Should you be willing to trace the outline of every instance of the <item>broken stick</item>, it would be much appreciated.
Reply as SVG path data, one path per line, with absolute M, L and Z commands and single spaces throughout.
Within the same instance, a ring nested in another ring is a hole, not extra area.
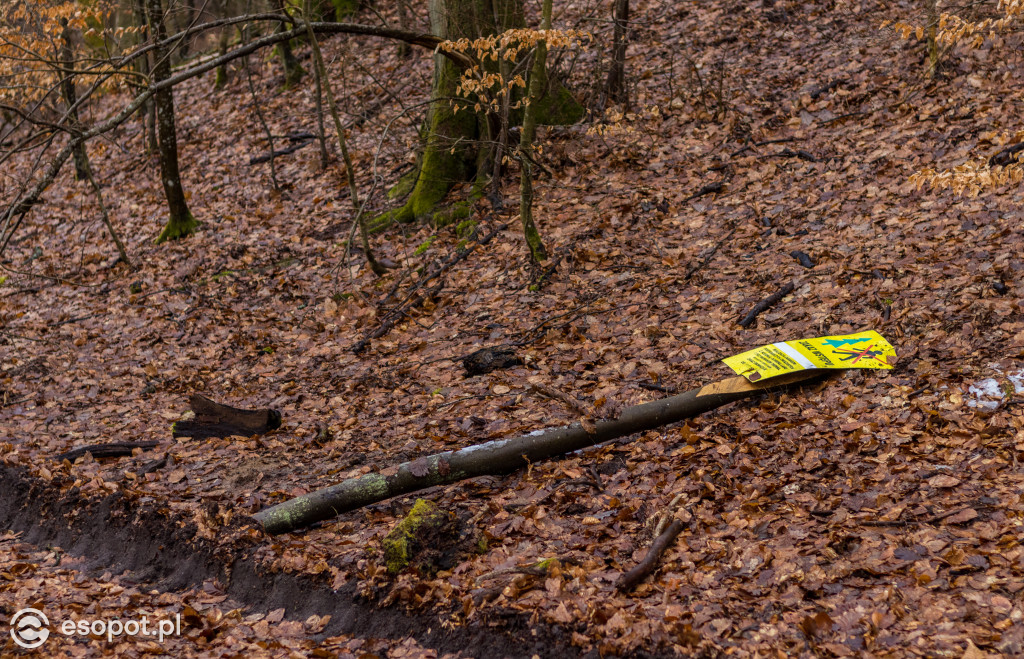
M 615 587 L 622 592 L 629 592 L 657 568 L 661 556 L 665 550 L 675 539 L 683 529 L 685 525 L 680 519 L 674 519 L 666 530 L 655 539 L 645 557 L 632 569 L 620 576 Z
M 794 290 L 794 284 L 790 281 L 775 293 L 756 304 L 738 323 L 742 328 L 747 328 L 752 324 L 759 314 L 778 303 L 783 298 Z

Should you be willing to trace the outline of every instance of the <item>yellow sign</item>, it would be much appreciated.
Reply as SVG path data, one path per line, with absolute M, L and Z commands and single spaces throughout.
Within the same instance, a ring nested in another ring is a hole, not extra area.
M 851 335 L 823 337 L 782 342 L 761 347 L 721 360 L 738 374 L 754 382 L 808 369 L 892 369 L 891 361 L 896 357 L 895 349 L 875 330 Z

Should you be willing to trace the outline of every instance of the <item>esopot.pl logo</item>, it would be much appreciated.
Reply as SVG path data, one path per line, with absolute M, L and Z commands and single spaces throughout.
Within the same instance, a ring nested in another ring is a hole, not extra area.
M 49 622 L 45 614 L 35 608 L 24 608 L 15 613 L 10 622 L 10 634 L 15 643 L 23 648 L 32 649 L 41 646 L 47 639 L 50 633 L 48 628 Z
M 113 642 L 117 638 L 124 636 L 134 637 L 138 635 L 153 637 L 161 644 L 166 637 L 181 636 L 181 613 L 172 618 L 155 619 L 145 615 L 130 619 L 68 619 L 53 622 L 55 632 L 67 636 L 78 636 L 94 638 L 106 637 L 107 642 Z M 10 622 L 10 634 L 15 643 L 21 647 L 29 649 L 39 648 L 51 635 L 50 622 L 42 611 L 32 608 L 24 608 L 15 613 Z

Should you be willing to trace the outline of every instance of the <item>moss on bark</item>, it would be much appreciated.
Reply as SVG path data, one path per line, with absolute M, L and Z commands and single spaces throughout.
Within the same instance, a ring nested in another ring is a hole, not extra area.
M 436 224 L 448 223 L 451 219 L 444 211 L 435 212 L 453 186 L 489 170 L 488 149 L 480 149 L 480 142 L 488 135 L 487 116 L 465 109 L 456 111 L 452 106 L 461 73 L 450 60 L 435 55 L 435 72 L 432 93 L 433 102 L 423 129 L 424 145 L 415 170 L 404 176 L 388 194 L 391 199 L 405 199 L 405 203 L 400 207 L 374 218 L 371 222 L 372 230 L 379 230 L 396 221 L 406 223 L 433 218 Z M 496 5 L 480 0 L 431 0 L 432 33 L 444 38 L 471 38 L 526 25 L 521 0 L 498 0 Z M 556 81 L 548 81 L 545 76 L 542 88 L 546 90 L 536 110 L 536 123 L 546 125 L 569 125 L 583 118 L 585 110 L 565 87 Z M 515 113 L 512 119 L 518 123 L 522 114 Z
M 184 217 L 171 217 L 157 239 L 155 244 L 160 244 L 169 240 L 176 240 L 188 236 L 195 232 L 199 225 L 190 212 Z
M 332 0 L 332 3 L 334 11 L 334 17 L 336 21 L 341 21 L 355 14 L 359 11 L 361 4 L 361 0 Z

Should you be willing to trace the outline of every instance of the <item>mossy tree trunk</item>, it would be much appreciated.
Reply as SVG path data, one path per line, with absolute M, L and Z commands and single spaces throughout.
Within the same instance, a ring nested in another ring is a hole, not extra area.
M 334 21 L 342 22 L 358 12 L 362 4 L 361 0 L 331 0 L 334 13 Z
M 476 146 L 481 134 L 481 119 L 474 113 L 467 110 L 457 111 L 450 100 L 456 97 L 461 70 L 448 58 L 436 53 L 432 89 L 432 100 L 423 131 L 425 142 L 416 170 L 410 175 L 415 182 L 405 204 L 390 214 L 390 219 L 400 222 L 409 222 L 429 216 L 455 183 L 468 180 L 475 172 Z M 488 9 L 489 0 L 430 0 L 429 11 L 432 34 L 445 39 L 473 38 L 494 32 L 493 14 Z
M 228 50 L 231 28 L 224 27 L 220 30 L 218 42 L 218 53 L 222 56 L 226 54 Z M 227 84 L 228 78 L 228 74 L 227 65 L 218 66 L 215 72 L 215 77 L 214 90 L 220 90 Z
M 291 41 L 282 41 L 275 48 L 281 60 L 284 73 L 284 88 L 289 89 L 298 84 L 302 79 L 305 72 L 294 53 Z M 283 0 L 277 4 L 282 13 L 287 13 L 287 3 Z M 286 28 L 284 23 L 278 23 L 277 32 L 285 32 Z
M 169 219 L 158 239 L 157 244 L 189 235 L 195 231 L 197 224 L 190 211 L 182 187 L 178 159 L 173 95 L 172 88 L 168 87 L 154 94 L 157 116 L 157 129 L 159 140 L 159 154 L 162 182 L 169 207 Z M 164 41 L 167 37 L 161 0 L 147 0 L 149 34 L 158 43 Z M 152 75 L 154 83 L 158 83 L 170 77 L 171 69 L 167 49 L 158 46 L 154 51 L 154 64 Z
M 456 110 L 451 101 L 456 96 L 461 70 L 448 58 L 436 54 L 432 90 L 432 101 L 422 132 L 424 144 L 415 169 L 395 187 L 392 197 L 410 191 L 403 206 L 379 218 L 373 224 L 378 227 L 392 221 L 409 222 L 433 216 L 435 209 L 455 184 L 469 180 L 478 174 L 489 171 L 489 149 L 481 149 L 481 139 L 498 140 L 501 135 L 493 135 L 486 113 L 463 109 Z M 429 8 L 432 34 L 445 39 L 475 38 L 525 25 L 524 0 L 430 0 Z M 536 122 L 542 124 L 571 124 L 582 118 L 584 111 L 564 86 L 548 84 L 546 77 L 541 81 L 544 92 L 537 108 Z
M 544 92 L 547 52 L 546 42 L 539 41 L 535 50 L 529 85 L 528 102 L 524 115 L 521 132 L 520 149 L 521 181 L 520 214 L 524 235 L 532 261 L 536 263 L 547 259 L 547 253 L 543 241 L 534 221 L 532 211 L 534 194 L 533 189 L 533 166 L 534 152 L 533 145 L 535 141 L 538 106 Z M 544 0 L 541 30 L 551 30 L 552 0 Z

